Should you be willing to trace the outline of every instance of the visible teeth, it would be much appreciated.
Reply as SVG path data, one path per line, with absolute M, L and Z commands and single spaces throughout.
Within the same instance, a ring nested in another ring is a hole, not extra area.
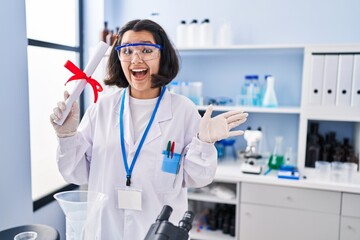
M 135 72 L 139 72 L 146 71 L 146 69 L 134 69 L 131 71 Z

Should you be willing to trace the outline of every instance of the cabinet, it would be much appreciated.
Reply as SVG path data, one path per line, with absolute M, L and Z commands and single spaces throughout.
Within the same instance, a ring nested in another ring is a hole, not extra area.
M 344 131 L 349 133 L 345 136 L 350 139 L 354 147 L 358 162 L 360 147 L 360 126 L 360 110 L 358 102 L 360 95 L 360 89 L 359 85 L 360 77 L 360 63 L 359 59 L 360 53 L 360 45 L 344 45 L 342 46 L 309 46 L 304 48 L 304 67 L 302 85 L 301 110 L 299 129 L 298 160 L 298 166 L 306 173 L 311 174 L 313 170 L 305 167 L 307 130 L 310 122 L 315 121 L 319 122 L 324 125 L 332 125 L 331 129 L 341 135 Z
M 206 191 L 201 191 L 200 193 L 190 189 L 188 194 L 189 204 L 189 210 L 190 210 L 196 213 L 195 219 L 199 218 L 200 212 L 204 212 L 205 209 L 210 209 L 214 210 L 215 206 L 221 204 L 230 206 L 235 209 L 234 217 L 235 223 L 234 225 L 235 229 L 235 236 L 231 236 L 230 234 L 225 234 L 220 230 L 212 230 L 206 229 L 206 226 L 202 226 L 201 231 L 196 224 L 197 223 L 193 223 L 193 228 L 190 233 L 190 239 L 195 240 L 234 240 L 238 239 L 239 206 L 238 207 L 239 199 L 239 183 L 234 181 L 235 182 L 227 181 L 216 181 L 206 188 Z M 234 193 L 234 197 L 229 197 L 229 195 L 222 197 L 221 195 L 214 193 L 215 188 L 220 187 L 218 186 L 224 187 Z M 216 220 L 220 221 L 220 217 L 218 215 Z
M 327 191 L 293 188 L 267 185 L 250 183 L 241 183 L 240 224 L 240 240 L 261 239 L 296 239 L 301 240 L 306 239 L 311 240 L 324 239 L 333 240 L 338 239 L 339 231 L 339 221 L 341 193 Z
M 358 194 L 343 193 L 342 196 L 342 210 L 341 215 L 340 236 L 340 240 L 355 240 L 360 239 L 360 195 Z

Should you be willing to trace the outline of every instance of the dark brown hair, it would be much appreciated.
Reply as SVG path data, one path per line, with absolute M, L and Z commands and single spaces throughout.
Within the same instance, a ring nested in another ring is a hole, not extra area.
M 130 30 L 137 32 L 142 31 L 146 31 L 150 32 L 153 36 L 156 44 L 160 44 L 163 48 L 160 55 L 160 63 L 159 70 L 158 74 L 153 74 L 151 79 L 153 88 L 161 87 L 171 82 L 176 76 L 179 70 L 179 61 L 177 53 L 175 49 L 172 45 L 166 33 L 162 27 L 158 24 L 150 20 L 146 19 L 142 20 L 138 19 L 137 20 L 133 20 L 124 25 L 120 30 L 118 34 L 118 38 L 116 42 L 112 47 L 107 66 L 107 75 L 104 81 L 105 85 L 115 85 L 122 88 L 129 85 L 121 66 L 121 63 L 115 50 L 115 47 L 120 45 L 123 37 L 124 33 Z

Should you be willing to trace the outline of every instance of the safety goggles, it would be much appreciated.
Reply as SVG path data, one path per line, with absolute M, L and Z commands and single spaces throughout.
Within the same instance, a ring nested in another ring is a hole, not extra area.
M 131 62 L 136 54 L 137 54 L 140 59 L 144 61 L 146 61 L 158 58 L 160 54 L 160 50 L 163 48 L 162 46 L 157 44 L 143 43 L 128 43 L 130 44 L 125 44 L 120 46 L 114 47 L 117 52 L 120 61 L 127 62 Z

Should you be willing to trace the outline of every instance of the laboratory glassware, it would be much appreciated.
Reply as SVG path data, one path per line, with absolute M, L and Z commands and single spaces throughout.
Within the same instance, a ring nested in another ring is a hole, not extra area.
M 54 197 L 58 202 L 65 215 L 66 219 L 66 240 L 75 240 L 92 239 L 96 239 L 96 228 L 99 224 L 95 223 L 99 220 L 99 216 L 100 212 L 108 198 L 108 196 L 104 194 L 99 192 L 89 191 L 83 191 L 79 190 L 77 191 L 68 191 L 56 193 Z
M 275 86 L 275 78 L 272 76 L 268 76 L 266 80 L 266 89 L 265 94 L 263 100 L 263 104 L 262 102 L 263 107 L 276 107 L 278 106 L 278 102 L 277 99 L 274 84 Z
M 284 155 L 282 147 L 283 143 L 283 138 L 282 136 L 278 136 L 276 137 L 275 138 L 275 146 L 272 154 L 269 158 L 269 160 L 268 165 L 270 169 L 273 169 L 278 170 L 283 164 L 284 166 Z

